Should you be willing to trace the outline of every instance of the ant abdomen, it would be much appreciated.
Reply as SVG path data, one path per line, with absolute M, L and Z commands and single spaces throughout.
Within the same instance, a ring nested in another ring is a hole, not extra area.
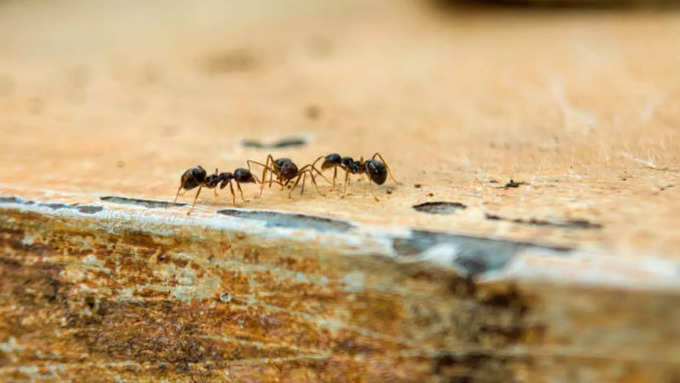
M 201 185 L 205 182 L 206 176 L 206 170 L 199 165 L 186 170 L 181 177 L 180 189 L 190 190 L 195 188 Z
M 325 157 L 323 162 L 321 165 L 321 169 L 324 170 L 341 165 L 342 163 L 342 157 L 337 153 L 332 153 L 326 156 Z
M 248 169 L 243 168 L 239 168 L 234 171 L 233 177 L 236 182 L 241 183 L 256 183 L 256 180 L 252 174 Z

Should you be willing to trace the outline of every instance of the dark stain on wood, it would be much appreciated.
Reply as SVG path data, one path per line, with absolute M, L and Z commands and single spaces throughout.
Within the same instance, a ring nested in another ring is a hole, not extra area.
M 133 198 L 118 196 L 102 196 L 100 200 L 110 203 L 128 205 L 135 205 L 144 207 L 149 208 L 165 208 L 174 206 L 177 207 L 186 205 L 186 203 L 178 203 L 167 201 L 151 200 L 145 199 Z

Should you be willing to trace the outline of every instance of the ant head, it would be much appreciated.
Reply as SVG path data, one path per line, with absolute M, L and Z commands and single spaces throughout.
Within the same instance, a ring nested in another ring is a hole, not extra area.
M 279 159 L 284 161 L 278 162 L 279 160 L 276 161 L 279 166 L 279 171 L 281 175 L 284 179 L 291 179 L 298 175 L 298 168 L 295 163 L 288 159 Z
M 339 166 L 342 162 L 342 157 L 337 153 L 333 153 L 328 155 L 324 158 L 324 161 L 321 166 L 322 169 L 327 169 L 332 167 Z
M 367 160 L 365 163 L 366 172 L 374 183 L 381 185 L 384 183 L 387 177 L 387 171 L 386 167 L 384 163 L 378 160 Z
M 228 172 L 222 172 L 218 176 L 221 182 L 220 187 L 220 189 L 223 189 L 234 177 L 232 173 Z
M 254 177 L 251 172 L 247 169 L 241 168 L 239 168 L 234 171 L 233 177 L 237 182 L 242 183 L 255 183 L 256 181 Z
M 206 171 L 199 165 L 189 169 L 185 171 L 181 177 L 181 184 L 183 189 L 189 190 L 194 188 L 204 183 L 206 178 Z

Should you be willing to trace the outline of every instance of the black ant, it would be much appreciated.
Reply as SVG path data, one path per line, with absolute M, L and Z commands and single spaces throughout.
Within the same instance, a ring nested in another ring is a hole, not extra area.
M 364 161 L 362 156 L 359 161 L 355 161 L 352 157 L 342 157 L 337 153 L 332 153 L 325 156 L 321 156 L 312 163 L 313 167 L 319 160 L 324 159 L 321 165 L 322 171 L 333 167 L 334 171 L 332 182 L 332 188 L 335 188 L 335 181 L 337 177 L 337 168 L 339 167 L 345 171 L 345 178 L 343 196 L 347 194 L 347 186 L 350 180 L 349 177 L 350 174 L 365 174 L 369 181 L 381 185 L 385 182 L 388 175 L 395 183 L 400 184 L 394 178 L 390 169 L 383 157 L 380 153 L 376 153 L 368 160 Z M 374 194 L 374 197 L 377 201 L 377 197 Z
M 206 171 L 199 165 L 191 168 L 187 170 L 182 174 L 180 184 L 174 201 L 176 202 L 181 190 L 190 190 L 199 187 L 192 204 L 191 208 L 187 214 L 188 216 L 193 209 L 203 186 L 204 187 L 212 189 L 217 197 L 217 192 L 215 188 L 219 185 L 221 189 L 225 188 L 228 184 L 232 195 L 232 199 L 234 206 L 236 204 L 234 191 L 232 181 L 236 183 L 238 189 L 244 202 L 246 201 L 239 183 L 257 183 L 257 180 L 248 169 L 240 168 L 236 169 L 233 173 L 229 172 L 218 173 L 218 169 L 215 169 L 215 173 L 211 175 L 207 175 Z
M 312 164 L 308 164 L 300 168 L 289 158 L 282 158 L 274 159 L 270 153 L 265 163 L 249 160 L 247 161 L 249 169 L 251 164 L 255 164 L 263 167 L 261 187 L 259 196 L 261 196 L 263 191 L 267 170 L 270 173 L 269 188 L 273 182 L 280 183 L 282 190 L 295 178 L 295 181 L 289 192 L 289 198 L 291 198 L 291 194 L 302 178 L 301 190 L 300 194 L 303 194 L 307 174 L 309 174 L 317 192 L 321 195 L 325 196 L 318 188 L 314 174 L 316 172 L 327 181 L 326 177 Z M 272 180 L 276 175 L 277 181 Z

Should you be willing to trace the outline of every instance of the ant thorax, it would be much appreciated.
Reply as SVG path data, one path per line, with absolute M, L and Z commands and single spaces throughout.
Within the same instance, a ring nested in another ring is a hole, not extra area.
M 223 179 L 222 174 L 218 174 L 216 173 L 206 177 L 204 182 L 203 185 L 204 186 L 208 188 L 215 188 Z
M 354 161 L 352 157 L 343 157 L 342 160 L 342 166 L 343 166 L 351 173 L 355 174 L 362 173 L 364 170 L 364 166 L 362 162 L 358 161 Z

